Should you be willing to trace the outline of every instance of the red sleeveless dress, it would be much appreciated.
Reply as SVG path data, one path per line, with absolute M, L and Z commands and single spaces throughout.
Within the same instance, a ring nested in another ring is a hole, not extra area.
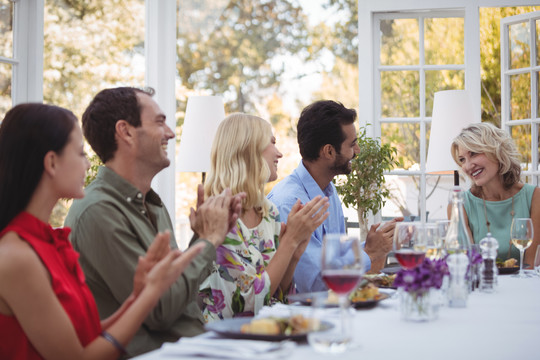
M 98 311 L 93 297 L 85 282 L 84 275 L 78 263 L 79 254 L 73 249 L 68 239 L 71 230 L 67 228 L 54 229 L 48 224 L 25 212 L 22 212 L 12 220 L 8 226 L 0 232 L 0 237 L 10 231 L 16 232 L 21 238 L 29 243 L 38 255 L 50 274 L 52 288 L 61 304 L 71 320 L 81 344 L 85 346 L 100 335 L 101 329 Z M 0 359 L 42 359 L 29 340 L 18 322 L 15 316 L 7 316 L 0 313 Z

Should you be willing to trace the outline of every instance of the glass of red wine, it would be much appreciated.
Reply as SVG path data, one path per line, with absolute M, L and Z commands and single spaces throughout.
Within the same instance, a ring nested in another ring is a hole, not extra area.
M 362 257 L 362 248 L 361 243 L 358 237 L 345 234 L 326 234 L 323 239 L 322 250 L 322 277 L 328 288 L 338 295 L 341 312 L 341 330 L 334 339 L 332 346 L 336 350 L 331 352 L 339 352 L 349 348 L 352 342 L 352 336 L 348 324 L 348 315 L 347 315 L 349 303 L 348 295 L 355 289 L 361 280 L 364 273 Z
M 412 269 L 422 263 L 426 255 L 426 237 L 420 233 L 423 231 L 422 224 L 418 222 L 401 222 L 396 224 L 394 233 L 393 246 L 394 255 L 397 260 L 403 269 Z

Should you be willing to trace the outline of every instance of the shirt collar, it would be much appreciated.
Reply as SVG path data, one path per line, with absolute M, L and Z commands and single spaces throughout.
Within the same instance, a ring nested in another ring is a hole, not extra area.
M 147 203 L 149 203 L 158 206 L 164 206 L 158 194 L 152 189 L 150 189 L 146 196 L 137 188 L 124 178 L 106 166 L 99 166 L 98 173 L 96 179 L 100 179 L 113 187 L 129 202 L 142 203 L 144 198 Z
M 322 190 L 309 172 L 306 168 L 302 160 L 296 170 L 298 176 L 300 180 L 304 186 L 308 194 L 310 199 L 312 199 L 316 196 L 319 195 L 323 196 L 330 197 L 334 194 L 335 190 L 332 182 L 330 182 L 326 188 Z

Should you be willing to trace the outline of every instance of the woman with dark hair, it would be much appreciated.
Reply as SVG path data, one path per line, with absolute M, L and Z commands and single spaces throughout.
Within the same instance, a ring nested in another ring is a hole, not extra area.
M 69 111 L 59 107 L 41 104 L 21 104 L 8 111 L 0 127 L 0 285 L 0 359 L 112 359 L 118 357 L 162 294 L 172 284 L 202 247 L 195 247 L 184 254 L 169 249 L 169 234 L 159 234 L 145 256 L 141 258 L 134 278 L 133 293 L 115 314 L 100 323 L 96 305 L 78 263 L 78 255 L 72 248 L 68 238 L 70 228 L 54 229 L 47 223 L 53 208 L 59 198 L 80 198 L 84 196 L 83 188 L 85 173 L 89 166 L 83 148 L 83 137 L 75 116 Z

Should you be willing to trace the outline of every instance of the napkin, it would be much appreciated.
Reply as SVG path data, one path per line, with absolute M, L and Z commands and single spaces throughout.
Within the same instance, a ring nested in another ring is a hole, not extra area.
M 259 360 L 282 358 L 289 356 L 296 345 L 296 343 L 290 341 L 276 342 L 253 340 L 226 339 L 208 336 L 200 336 L 191 338 L 181 338 L 178 342 L 165 344 L 162 349 L 163 356 L 194 356 L 221 359 L 255 358 Z
M 310 306 L 294 305 L 289 305 L 278 303 L 271 306 L 264 306 L 258 313 L 257 317 L 289 317 L 296 314 L 300 314 L 304 316 L 309 318 L 314 316 L 314 308 Z M 328 308 L 318 308 L 317 311 L 318 312 L 317 316 L 322 316 L 331 318 L 340 316 L 340 311 L 339 307 L 332 307 Z

